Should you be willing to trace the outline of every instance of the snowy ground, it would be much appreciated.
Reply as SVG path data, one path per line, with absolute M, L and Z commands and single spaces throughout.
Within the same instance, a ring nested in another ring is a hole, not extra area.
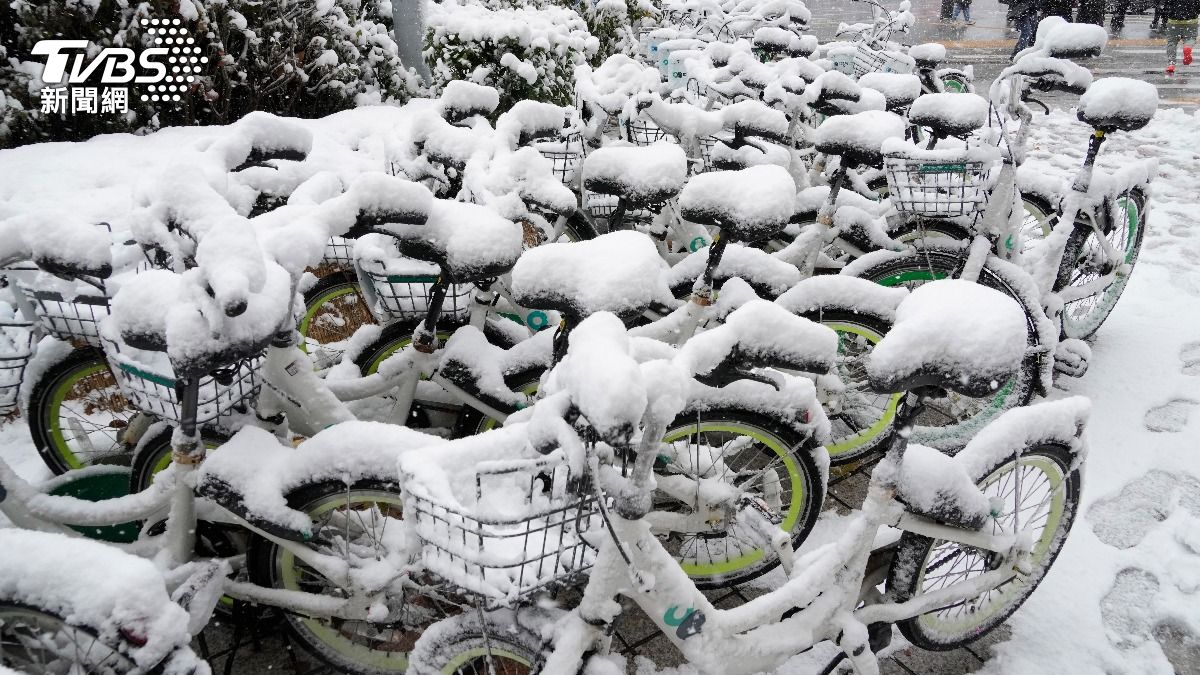
M 1200 114 L 1166 109 L 1148 128 L 1133 134 L 1117 134 L 1105 147 L 1101 166 L 1115 167 L 1132 156 L 1155 156 L 1161 160 L 1142 257 L 1122 300 L 1094 342 L 1092 368 L 1083 379 L 1062 383 L 1063 392 L 1088 395 L 1094 402 L 1082 514 L 1054 569 L 1024 608 L 1011 621 L 1011 638 L 996 645 L 981 672 L 1009 675 L 1039 673 L 1200 673 L 1200 438 L 1200 201 L 1195 171 L 1200 151 Z M 128 188 L 118 177 L 161 170 L 188 157 L 184 142 L 208 135 L 204 130 L 168 130 L 151 138 L 111 137 L 72 146 L 43 145 L 0 154 L 0 208 L 25 209 L 67 208 L 87 202 L 94 211 L 128 209 Z M 1049 118 L 1039 117 L 1035 155 L 1061 173 L 1072 171 L 1082 157 L 1087 130 L 1069 111 L 1057 111 Z M 46 475 L 20 420 L 0 428 L 0 455 L 29 478 Z M 309 123 L 319 134 L 344 135 L 354 126 L 329 121 Z M 812 654 L 789 663 L 780 672 L 808 673 L 817 659 Z M 387 112 L 353 111 L 360 118 L 394 123 Z M 380 154 L 364 143 L 358 154 L 363 161 L 379 161 Z

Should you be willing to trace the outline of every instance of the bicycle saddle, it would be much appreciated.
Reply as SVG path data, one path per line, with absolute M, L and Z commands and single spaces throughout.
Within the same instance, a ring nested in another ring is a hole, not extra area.
M 562 133 L 566 119 L 564 108 L 548 103 L 530 100 L 521 100 L 498 118 L 495 128 L 498 135 L 509 137 L 511 148 L 526 146 L 536 141 L 556 137 Z
M 910 74 L 877 72 L 863 75 L 858 81 L 859 86 L 879 91 L 886 98 L 886 111 L 893 112 L 909 107 L 921 94 L 921 84 L 917 76 Z
M 587 156 L 583 164 L 584 185 L 587 190 L 599 194 L 614 195 L 625 199 L 630 206 L 638 208 L 660 203 L 675 196 L 683 189 L 687 172 L 687 161 L 684 151 L 678 145 L 667 143 L 658 143 L 648 146 L 604 147 L 596 150 Z
M 441 117 L 451 124 L 457 124 L 472 116 L 486 116 L 491 114 L 499 104 L 499 94 L 495 88 L 463 80 L 452 80 L 447 84 L 440 97 Z
M 773 303 L 763 300 L 752 300 L 729 314 L 721 326 L 695 336 L 680 347 L 678 360 L 702 381 L 711 385 L 731 381 L 731 374 L 755 368 L 774 368 L 821 374 L 829 372 L 836 362 L 838 343 L 837 334 L 829 328 L 793 314 Z
M 800 272 L 795 266 L 759 249 L 732 243 L 727 246 L 713 275 L 714 288 L 721 289 L 729 279 L 738 278 L 746 282 L 758 297 L 776 298 L 800 282 Z M 673 294 L 679 298 L 685 297 L 690 293 L 697 278 L 704 272 L 708 262 L 708 248 L 700 248 L 672 266 L 667 275 L 666 280 Z
M 762 240 L 782 230 L 787 224 L 795 208 L 795 183 L 786 169 L 773 165 L 762 165 L 734 171 L 713 171 L 694 176 L 680 193 L 679 205 L 682 217 L 697 224 L 717 226 L 729 241 L 752 242 Z
M 999 291 L 966 280 L 949 279 L 931 282 L 914 290 L 897 308 L 895 325 L 876 346 L 868 358 L 867 375 L 872 388 L 878 392 L 897 393 L 925 386 L 938 387 L 972 397 L 980 397 L 994 393 L 1019 370 L 1026 353 L 1027 337 L 1025 314 L 1018 302 Z
M 427 222 L 420 224 L 387 223 L 373 228 L 397 238 L 402 255 L 438 265 L 446 281 L 453 283 L 468 283 L 501 275 L 510 271 L 522 253 L 523 239 L 521 226 L 496 214 L 492 209 L 476 204 L 434 198 Z
M 667 266 L 650 237 L 635 231 L 617 231 L 587 241 L 547 244 L 527 251 L 513 268 L 511 289 L 516 303 L 526 307 L 554 310 L 576 319 L 581 319 L 601 311 L 607 311 L 626 319 L 640 315 L 656 302 L 673 301 L 662 274 Z
M 930 128 L 934 134 L 940 137 L 964 136 L 982 127 L 987 123 L 989 108 L 987 100 L 975 94 L 967 93 L 935 93 L 921 96 L 912 103 L 909 114 L 909 121 L 913 124 Z
M 903 138 L 905 130 L 905 122 L 900 116 L 884 111 L 866 111 L 850 115 L 841 115 L 827 118 L 815 132 L 814 145 L 817 151 L 827 154 L 841 156 L 844 166 L 854 166 L 858 165 L 879 166 L 883 160 L 881 147 L 885 139 L 896 137 Z
M 925 44 L 915 45 L 908 50 L 908 54 L 914 59 L 918 68 L 925 69 L 935 69 L 946 59 L 946 50 L 945 46 L 939 43 L 923 43 Z
M 1144 81 L 1120 77 L 1097 79 L 1080 98 L 1077 115 L 1080 120 L 1098 129 L 1108 132 L 1117 130 L 1126 131 L 1138 130 L 1146 126 L 1156 113 L 1158 100 L 1157 88 L 1152 84 Z

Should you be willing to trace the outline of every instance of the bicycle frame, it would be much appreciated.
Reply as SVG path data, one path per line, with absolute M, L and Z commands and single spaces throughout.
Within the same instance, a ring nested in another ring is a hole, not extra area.
M 873 474 L 862 511 L 838 539 L 797 560 L 786 584 L 735 609 L 716 610 L 652 533 L 650 523 L 620 505 L 604 515 L 609 532 L 600 545 L 596 563 L 577 611 L 580 627 L 590 638 L 564 640 L 554 646 L 543 673 L 574 673 L 584 654 L 598 644 L 607 648 L 607 630 L 620 608 L 612 599 L 623 594 L 637 604 L 696 668 L 706 673 L 747 674 L 773 670 L 789 658 L 823 641 L 835 640 L 860 674 L 876 675 L 880 668 L 869 643 L 868 625 L 918 616 L 941 606 L 964 602 L 1009 581 L 1018 572 L 1029 551 L 1015 534 L 992 534 L 944 525 L 912 513 L 895 498 L 895 490 L 878 477 L 899 466 L 907 444 L 906 434 L 898 433 L 879 468 Z M 880 529 L 883 525 L 1004 555 L 1004 563 L 976 578 L 921 595 L 903 603 L 883 602 L 875 587 L 882 581 L 881 568 L 869 565 Z M 630 481 L 634 489 L 648 489 L 646 456 L 653 456 L 654 443 L 644 443 Z M 915 404 L 897 414 L 897 427 L 908 426 L 920 411 L 920 396 Z M 651 424 L 645 433 L 654 438 Z

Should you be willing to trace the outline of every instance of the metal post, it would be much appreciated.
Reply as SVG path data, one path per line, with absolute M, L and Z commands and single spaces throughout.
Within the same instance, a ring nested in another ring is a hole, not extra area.
M 425 20 L 425 0 L 392 0 L 394 33 L 400 56 L 403 65 L 414 69 L 427 86 L 431 83 L 431 74 L 422 54 L 426 29 Z

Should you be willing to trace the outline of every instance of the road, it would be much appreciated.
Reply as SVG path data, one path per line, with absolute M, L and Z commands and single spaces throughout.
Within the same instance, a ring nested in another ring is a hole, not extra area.
M 1017 35 L 1006 28 L 1005 15 L 1007 7 L 994 0 L 974 0 L 971 7 L 974 26 L 939 21 L 940 3 L 934 0 L 914 0 L 912 11 L 917 18 L 916 26 L 899 40 L 905 43 L 939 42 L 947 46 L 948 64 L 974 67 L 978 91 L 986 94 L 986 86 L 1007 63 Z M 1200 52 L 1196 63 L 1190 66 L 1177 65 L 1177 73 L 1171 77 L 1165 74 L 1166 58 L 1164 37 L 1150 30 L 1151 15 L 1127 15 L 1124 29 L 1118 34 L 1110 35 L 1108 46 L 1100 57 L 1080 62 L 1098 77 L 1120 76 L 1146 80 L 1159 87 L 1161 106 L 1200 108 Z M 823 40 L 832 39 L 839 22 L 869 21 L 871 14 L 870 5 L 856 0 L 812 1 L 807 5 L 813 14 L 812 32 Z

